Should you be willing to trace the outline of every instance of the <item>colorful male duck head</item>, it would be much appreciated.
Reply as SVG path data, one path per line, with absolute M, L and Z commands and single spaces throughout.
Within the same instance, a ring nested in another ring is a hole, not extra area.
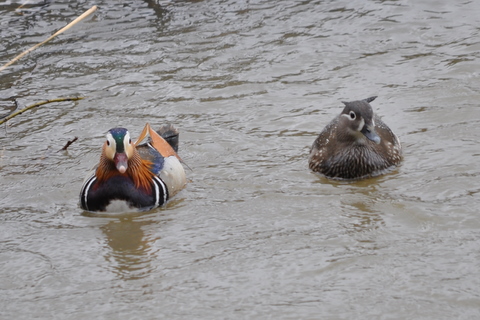
M 135 148 L 130 137 L 130 134 L 127 129 L 123 128 L 114 128 L 109 130 L 106 136 L 107 139 L 103 147 L 103 152 L 106 158 L 114 162 L 116 168 L 121 174 L 125 173 L 128 167 L 128 161 L 133 155 L 135 151 Z

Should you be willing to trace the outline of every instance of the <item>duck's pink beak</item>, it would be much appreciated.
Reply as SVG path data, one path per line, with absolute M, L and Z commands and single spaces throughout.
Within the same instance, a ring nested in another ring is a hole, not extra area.
M 117 169 L 121 174 L 125 173 L 128 167 L 128 159 L 126 154 L 124 153 L 116 153 L 114 157 L 114 162 Z

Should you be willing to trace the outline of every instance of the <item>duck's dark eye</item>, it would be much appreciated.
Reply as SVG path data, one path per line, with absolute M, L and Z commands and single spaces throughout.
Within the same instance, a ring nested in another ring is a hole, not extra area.
M 110 141 L 108 140 L 106 142 L 108 147 L 109 145 L 110 147 Z
M 350 111 L 349 115 L 352 120 L 353 120 L 357 117 L 356 116 L 355 112 L 351 111 Z
M 129 144 L 133 143 L 132 142 L 130 138 L 129 140 Z

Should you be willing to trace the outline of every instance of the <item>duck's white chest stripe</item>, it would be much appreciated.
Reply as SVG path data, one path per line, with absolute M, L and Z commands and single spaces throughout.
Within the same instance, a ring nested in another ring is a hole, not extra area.
M 84 183 L 84 187 L 82 191 L 83 202 L 85 206 L 86 209 L 89 210 L 88 208 L 88 204 L 87 199 L 89 190 L 91 186 L 95 181 L 96 180 L 96 176 L 94 175 Z
M 166 202 L 168 198 L 168 194 L 167 189 L 165 184 L 159 177 L 155 176 L 154 175 L 153 179 L 155 190 L 155 206 L 159 206 L 160 205 L 166 203 Z M 162 202 L 160 204 L 160 197 L 163 196 Z M 161 193 L 160 191 L 160 187 L 162 191 Z

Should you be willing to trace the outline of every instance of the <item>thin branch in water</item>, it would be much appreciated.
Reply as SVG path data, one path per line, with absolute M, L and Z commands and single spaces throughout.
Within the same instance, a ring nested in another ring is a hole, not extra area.
M 37 44 L 26 50 L 1 67 L 0 68 L 0 72 L 27 54 L 32 51 L 51 40 L 56 36 L 60 34 L 69 29 L 82 20 L 92 13 L 97 9 L 97 6 L 94 5 L 94 6 L 85 12 L 67 25 L 45 40 L 40 43 Z
M 18 10 L 22 8 L 30 2 L 30 0 L 26 0 L 23 4 L 19 6 L 16 10 Z
M 74 137 L 74 139 L 68 141 L 62 149 L 58 151 L 63 151 L 67 150 L 68 147 L 76 141 L 78 140 L 78 137 Z
M 45 104 L 57 102 L 72 101 L 80 100 L 84 98 L 82 97 L 70 97 L 66 98 L 59 98 L 47 100 L 35 103 L 11 114 L 0 120 L 0 125 L 18 115 L 21 114 L 26 111 Z

